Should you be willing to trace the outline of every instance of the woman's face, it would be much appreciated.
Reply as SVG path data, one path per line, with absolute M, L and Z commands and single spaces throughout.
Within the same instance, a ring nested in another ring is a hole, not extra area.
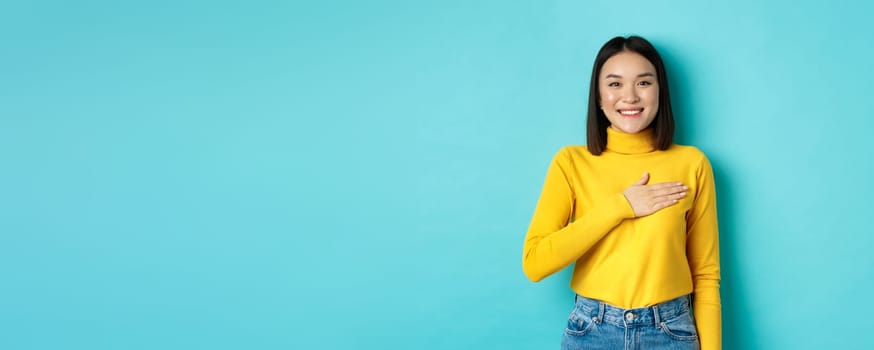
M 658 111 L 659 91 L 658 81 L 655 68 L 645 57 L 633 52 L 623 51 L 609 58 L 602 67 L 599 79 L 600 107 L 610 122 L 612 128 L 618 131 L 631 134 L 637 133 L 647 128 L 654 119 Z

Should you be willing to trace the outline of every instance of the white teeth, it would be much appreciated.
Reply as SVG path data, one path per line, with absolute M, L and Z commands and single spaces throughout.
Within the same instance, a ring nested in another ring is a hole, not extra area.
M 640 110 L 624 110 L 620 111 L 621 114 L 626 115 L 632 115 L 637 114 L 642 112 L 642 109 L 638 109 Z

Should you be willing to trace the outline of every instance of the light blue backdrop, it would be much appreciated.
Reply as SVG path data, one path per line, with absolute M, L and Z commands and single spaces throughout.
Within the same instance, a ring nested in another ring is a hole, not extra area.
M 651 39 L 668 61 L 681 142 L 697 145 L 712 158 L 718 187 L 723 267 L 723 299 L 726 349 L 874 348 L 872 228 L 874 125 L 872 102 L 874 27 L 869 25 L 874 7 L 863 2 L 757 1 L 489 1 L 319 1 L 180 1 L 4 1 L 0 7 L 0 349 L 556 349 L 572 301 L 567 270 L 534 285 L 521 272 L 521 245 L 551 156 L 562 145 L 584 143 L 584 114 L 590 66 L 601 43 L 616 35 L 639 34 Z

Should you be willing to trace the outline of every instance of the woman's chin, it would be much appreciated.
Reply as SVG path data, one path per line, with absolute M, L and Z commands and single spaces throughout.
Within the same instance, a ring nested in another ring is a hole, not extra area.
M 612 125 L 611 127 L 615 130 L 620 132 L 622 133 L 631 134 L 635 134 L 640 132 L 644 130 L 646 128 L 638 125 Z

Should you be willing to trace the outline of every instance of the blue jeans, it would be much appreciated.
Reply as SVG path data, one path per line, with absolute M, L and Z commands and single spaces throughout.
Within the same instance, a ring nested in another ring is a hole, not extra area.
M 570 314 L 561 344 L 561 350 L 583 349 L 593 350 L 699 350 L 699 345 L 695 321 L 690 310 L 691 298 L 687 295 L 651 307 L 632 309 L 624 309 L 596 300 L 577 295 L 574 309 Z

